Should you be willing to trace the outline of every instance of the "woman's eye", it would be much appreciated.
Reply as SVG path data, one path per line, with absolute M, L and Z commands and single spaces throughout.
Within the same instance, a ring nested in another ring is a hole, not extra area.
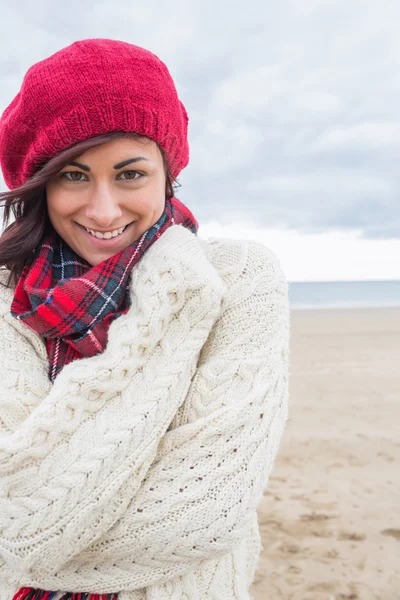
M 136 171 L 130 170 L 132 171 L 122 171 L 124 172 L 120 173 L 120 176 L 125 176 L 120 178 L 124 179 L 129 180 L 135 180 L 142 176 L 142 174 Z
M 68 172 L 62 172 L 60 175 L 61 178 L 65 178 L 67 181 L 76 182 L 81 182 L 86 181 L 86 175 L 79 171 L 70 171 Z M 120 179 L 132 181 L 137 180 L 144 175 L 138 171 L 130 170 L 128 171 L 124 171 L 119 174 L 118 177 Z
M 61 173 L 61 177 L 63 177 L 69 181 L 80 182 L 80 181 L 84 181 L 83 176 L 84 178 L 84 173 L 76 171 L 72 172 L 65 172 Z

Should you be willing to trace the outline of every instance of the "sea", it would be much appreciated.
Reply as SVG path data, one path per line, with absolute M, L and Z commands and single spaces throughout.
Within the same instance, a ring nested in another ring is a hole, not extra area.
M 360 308 L 383 307 L 400 307 L 400 279 L 390 281 L 340 281 L 318 282 L 289 282 L 289 300 L 290 308 L 295 310 L 339 308 Z

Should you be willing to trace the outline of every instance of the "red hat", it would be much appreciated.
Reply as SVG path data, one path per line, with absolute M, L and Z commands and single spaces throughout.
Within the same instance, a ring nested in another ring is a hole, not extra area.
M 98 135 L 117 131 L 134 132 L 152 139 L 165 151 L 174 178 L 187 165 L 189 158 L 187 135 L 188 117 L 184 106 L 180 101 L 173 81 L 165 64 L 152 53 L 142 48 L 125 42 L 106 39 L 89 39 L 76 42 L 32 66 L 25 75 L 20 92 L 5 110 L 0 119 L 0 163 L 5 182 L 11 190 L 20 186 L 53 156 L 81 141 Z

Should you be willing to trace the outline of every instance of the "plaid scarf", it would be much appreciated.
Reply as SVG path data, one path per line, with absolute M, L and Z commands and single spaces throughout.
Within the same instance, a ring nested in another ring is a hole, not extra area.
M 198 224 L 190 211 L 176 198 L 167 201 L 161 218 L 137 240 L 115 255 L 93 267 L 83 260 L 53 231 L 42 243 L 30 264 L 26 264 L 16 287 L 10 313 L 45 338 L 49 361 L 49 377 L 52 382 L 63 367 L 74 360 L 87 356 L 93 356 L 103 351 L 106 345 L 109 326 L 114 319 L 127 312 L 130 304 L 128 281 L 133 267 L 157 238 L 171 225 L 180 224 L 197 234 Z M 13 600 L 51 600 L 55 592 L 23 587 L 14 595 Z M 60 600 L 117 600 L 118 594 L 65 593 Z
M 197 233 L 198 225 L 190 211 L 176 197 L 166 201 L 164 212 L 158 221 L 137 240 L 113 256 L 93 267 L 75 253 L 54 231 L 46 237 L 30 263 L 26 265 L 16 286 L 11 307 L 11 314 L 45 338 L 49 362 L 49 377 L 52 383 L 63 367 L 76 359 L 93 356 L 103 351 L 106 346 L 109 326 L 114 319 L 127 312 L 130 304 L 128 283 L 133 266 L 138 262 L 145 252 L 164 231 L 173 224 L 180 224 Z

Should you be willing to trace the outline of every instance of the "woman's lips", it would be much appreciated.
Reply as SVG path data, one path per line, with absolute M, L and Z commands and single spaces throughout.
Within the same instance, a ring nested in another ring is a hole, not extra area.
M 78 225 L 81 230 L 94 245 L 100 247 L 105 247 L 109 246 L 118 245 L 129 229 L 134 222 L 132 222 L 127 225 L 122 233 L 117 235 L 117 236 L 106 239 L 102 238 L 98 238 L 87 231 L 85 227 L 79 224 Z

